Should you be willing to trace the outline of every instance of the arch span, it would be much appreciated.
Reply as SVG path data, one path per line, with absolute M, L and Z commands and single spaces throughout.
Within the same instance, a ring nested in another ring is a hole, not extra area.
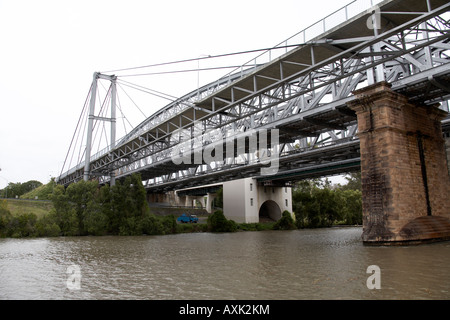
M 278 221 L 281 217 L 281 210 L 279 206 L 275 201 L 271 200 L 266 200 L 261 206 L 259 210 L 259 216 L 260 220 L 263 219 L 271 219 L 275 221 Z

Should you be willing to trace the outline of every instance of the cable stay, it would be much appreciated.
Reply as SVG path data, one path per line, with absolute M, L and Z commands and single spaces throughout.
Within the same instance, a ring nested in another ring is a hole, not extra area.
M 265 48 L 250 50 L 222 54 L 214 55 L 209 55 L 195 58 L 185 59 L 167 62 L 153 64 L 141 66 L 125 68 L 105 71 L 101 73 L 113 73 L 140 69 L 157 67 L 183 63 L 192 62 L 209 59 L 214 59 L 247 54 L 261 52 L 265 52 L 270 50 L 281 49 L 286 49 L 294 47 L 297 47 L 302 44 L 294 44 L 290 45 L 286 45 L 273 47 L 269 48 Z

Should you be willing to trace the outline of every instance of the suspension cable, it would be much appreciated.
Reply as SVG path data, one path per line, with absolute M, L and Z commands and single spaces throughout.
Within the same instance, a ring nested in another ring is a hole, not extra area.
M 129 77 L 140 76 L 159 75 L 167 74 L 184 73 L 192 72 L 205 71 L 217 70 L 226 69 L 235 69 L 241 67 L 241 65 L 237 65 L 239 66 L 233 65 L 235 66 L 225 66 L 217 67 L 205 68 L 187 69 L 170 71 L 152 72 L 150 73 L 132 74 L 121 75 L 117 77 Z
M 87 107 L 87 103 L 92 90 L 92 83 L 90 89 L 87 94 L 83 108 L 78 121 L 73 135 L 67 152 L 61 171 L 60 176 L 62 175 L 64 169 L 73 143 L 79 126 L 84 114 Z M 72 157 L 70 163 L 71 163 L 73 157 L 73 153 L 72 152 Z
M 291 45 L 279 46 L 269 48 L 265 48 L 250 50 L 235 52 L 215 55 L 211 55 L 200 57 L 173 61 L 154 64 L 134 67 L 133 67 L 105 71 L 101 73 L 109 73 L 125 71 L 147 68 L 176 64 L 196 61 L 208 59 L 220 58 L 229 56 L 246 54 L 277 49 L 284 49 L 292 47 L 297 47 L 301 44 L 295 44 Z
M 155 90 L 139 85 L 120 79 L 118 79 L 118 83 L 120 82 L 125 86 L 153 95 L 170 101 L 172 102 L 177 100 L 179 98 L 178 97 Z M 122 90 L 124 89 L 121 86 Z

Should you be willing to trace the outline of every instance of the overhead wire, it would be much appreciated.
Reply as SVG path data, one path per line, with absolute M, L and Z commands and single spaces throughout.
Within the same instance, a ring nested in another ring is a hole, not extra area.
M 87 102 L 89 98 L 90 94 L 90 93 L 92 90 L 92 83 L 90 89 L 91 90 L 89 90 L 81 113 L 79 118 L 73 135 L 67 152 L 61 171 L 60 176 L 61 176 L 63 172 L 69 155 L 74 141 L 75 137 L 76 134 L 82 118 L 83 118 L 83 113 L 84 115 L 87 106 Z M 72 162 L 73 157 L 73 153 L 72 151 L 72 155 L 69 166 Z
M 118 83 L 120 82 L 125 86 L 156 96 L 170 101 L 172 102 L 178 99 L 178 97 L 155 90 L 139 85 L 120 79 L 118 79 Z
M 139 76 L 160 75 L 166 74 L 183 73 L 194 72 L 203 71 L 207 71 L 225 69 L 235 69 L 241 67 L 241 65 L 235 66 L 237 65 L 232 65 L 234 66 L 226 66 L 216 67 L 206 68 L 186 69 L 181 70 L 165 71 L 157 72 L 145 73 L 131 74 L 121 75 L 117 77 L 131 77 Z
M 212 59 L 225 57 L 229 56 L 247 54 L 252 53 L 272 50 L 279 49 L 286 49 L 292 47 L 296 47 L 300 44 L 294 44 L 292 45 L 278 46 L 276 47 L 256 49 L 229 53 L 215 55 L 211 55 L 194 58 L 178 60 L 160 63 L 140 66 L 112 70 L 104 71 L 104 73 L 108 73 L 126 71 L 139 69 L 155 67 L 169 65 L 196 61 L 208 59 Z
M 125 135 L 129 134 L 127 132 L 125 121 L 125 120 L 127 121 L 131 128 L 133 128 L 133 126 L 125 115 L 122 110 L 122 106 L 120 102 L 119 96 L 117 94 L 117 107 L 119 110 L 122 116 L 122 121 L 125 133 Z
M 135 106 L 146 119 L 147 116 L 146 115 L 130 96 L 123 88 L 120 83 L 117 83 L 117 84 L 127 96 Z

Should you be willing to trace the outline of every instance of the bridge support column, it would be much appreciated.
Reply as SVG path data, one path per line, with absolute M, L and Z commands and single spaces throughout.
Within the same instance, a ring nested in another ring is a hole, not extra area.
M 261 186 L 256 179 L 250 178 L 245 178 L 231 181 L 228 181 L 223 184 L 223 210 L 225 217 L 239 223 L 257 223 L 263 220 L 271 220 L 276 221 L 281 218 L 283 211 L 288 210 L 294 219 L 292 207 L 292 196 L 290 187 L 272 186 Z
M 185 202 L 184 206 L 187 207 L 192 207 L 193 205 L 193 200 L 192 196 L 188 195 L 186 195 L 185 198 Z
M 206 210 L 208 213 L 212 213 L 213 209 L 212 204 L 217 195 L 218 194 L 209 193 L 207 194 L 206 203 Z
M 382 82 L 354 92 L 357 99 L 348 105 L 357 115 L 360 142 L 363 208 L 363 242 L 369 244 L 393 244 L 450 239 L 450 182 L 448 172 L 446 155 L 440 122 L 447 113 L 433 106 L 411 105 L 406 97 L 391 90 L 389 84 Z
M 447 164 L 449 176 L 450 176 L 450 133 L 449 135 L 445 137 L 446 154 L 447 156 Z

